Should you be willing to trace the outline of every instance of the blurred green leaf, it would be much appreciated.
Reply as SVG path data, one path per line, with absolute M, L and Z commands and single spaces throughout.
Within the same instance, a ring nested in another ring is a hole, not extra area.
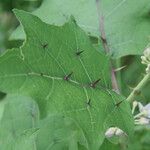
M 62 150 L 72 150 L 74 149 L 70 147 L 73 146 L 73 142 L 78 142 L 79 138 L 85 145 L 87 144 L 84 136 L 83 135 L 82 131 L 71 119 L 56 115 L 52 115 L 42 120 L 39 119 L 39 114 L 38 105 L 31 98 L 17 95 L 8 95 L 6 98 L 7 103 L 6 103 L 4 112 L 0 126 L 0 149 L 7 150 L 21 150 L 19 149 L 26 150 L 26 149 L 31 150 L 36 149 L 41 150 L 45 149 Z
M 106 33 L 106 39 L 112 55 L 115 58 L 131 54 L 137 55 L 141 54 L 149 42 L 150 28 L 149 30 L 150 23 L 149 18 L 150 20 L 150 5 L 149 0 L 138 0 L 140 1 L 134 0 L 101 0 L 100 2 L 99 11 L 100 15 L 104 17 L 104 29 Z M 96 4 L 96 0 L 44 0 L 40 8 L 32 13 L 36 15 L 40 18 L 45 22 L 49 24 L 61 25 L 65 23 L 69 18 L 72 14 L 76 20 L 78 25 L 83 29 L 90 35 L 94 36 L 99 37 L 100 33 L 99 32 L 99 24 L 100 20 L 98 16 L 98 13 Z M 25 35 L 21 27 L 19 27 L 13 34 L 10 39 L 24 39 Z M 101 27 L 102 29 L 102 24 Z
M 110 140 L 105 139 L 101 147 L 100 146 L 100 150 L 120 150 L 120 148 L 118 144 L 114 144 L 109 141 Z

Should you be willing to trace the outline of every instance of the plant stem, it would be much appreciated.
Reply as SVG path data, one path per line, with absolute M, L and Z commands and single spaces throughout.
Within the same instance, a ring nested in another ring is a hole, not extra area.
M 139 83 L 133 90 L 126 100 L 129 102 L 133 102 L 135 98 L 138 94 L 140 91 L 141 93 L 141 90 L 147 83 L 150 79 L 150 73 L 147 73 L 144 77 Z
M 110 51 L 109 47 L 108 45 L 106 36 L 105 32 L 104 23 L 104 18 L 101 11 L 99 10 L 101 10 L 100 7 L 100 0 L 96 0 L 96 2 L 99 18 L 99 26 L 100 34 L 101 34 L 100 36 L 104 49 L 107 55 Z M 113 68 L 113 67 L 112 63 L 113 64 L 112 60 L 110 61 L 111 75 L 112 87 L 115 91 L 119 93 L 119 90 L 117 81 L 115 72 Z

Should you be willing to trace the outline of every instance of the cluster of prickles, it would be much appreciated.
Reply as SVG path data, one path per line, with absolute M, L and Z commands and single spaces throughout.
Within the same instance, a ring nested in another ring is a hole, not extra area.
M 144 56 L 141 56 L 142 61 L 140 62 L 143 64 L 147 65 L 146 72 L 146 73 L 150 73 L 150 47 L 146 49 L 145 48 L 143 55 Z

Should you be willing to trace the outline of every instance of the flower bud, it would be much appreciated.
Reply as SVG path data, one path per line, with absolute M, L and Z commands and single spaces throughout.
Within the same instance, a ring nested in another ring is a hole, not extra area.
M 120 136 L 124 134 L 124 132 L 120 129 L 118 128 L 116 131 L 115 135 L 118 136 Z
M 108 139 L 109 138 L 115 135 L 116 129 L 115 127 L 113 127 L 109 128 L 105 133 L 105 135 Z
M 110 138 L 114 136 L 120 136 L 124 134 L 125 134 L 122 130 L 117 127 L 113 127 L 109 128 L 105 133 L 105 136 L 108 138 Z

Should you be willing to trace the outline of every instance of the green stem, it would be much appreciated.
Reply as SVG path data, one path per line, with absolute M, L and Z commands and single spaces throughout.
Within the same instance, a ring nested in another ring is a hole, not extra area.
M 126 100 L 129 102 L 133 102 L 135 98 L 138 94 L 139 93 L 140 93 L 142 88 L 146 85 L 150 78 L 150 73 L 147 73 L 144 77 L 139 83 L 133 90 Z

